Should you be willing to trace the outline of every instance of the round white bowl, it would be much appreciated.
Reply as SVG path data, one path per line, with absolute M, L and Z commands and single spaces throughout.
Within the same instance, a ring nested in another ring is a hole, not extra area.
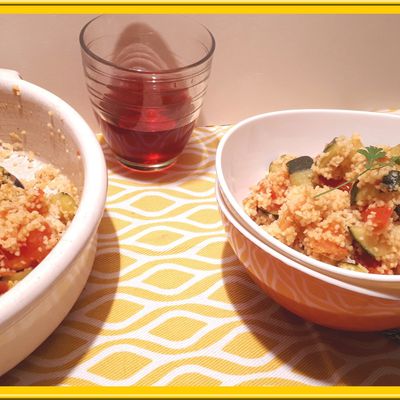
M 392 276 L 362 273 L 339 268 L 309 257 L 280 242 L 262 229 L 246 214 L 242 205 L 243 200 L 250 192 L 250 187 L 256 184 L 265 174 L 270 163 L 281 154 L 308 155 L 312 157 L 321 152 L 325 145 L 337 136 L 359 133 L 365 145 L 377 145 L 382 144 L 395 145 L 400 143 L 400 116 L 384 113 L 341 110 L 308 110 L 291 110 L 274 112 L 253 116 L 235 125 L 224 135 L 217 149 L 216 162 L 216 173 L 225 202 L 237 219 L 260 240 L 287 257 L 324 274 L 355 284 L 360 284 L 372 288 L 387 288 L 395 291 L 400 290 L 400 274 Z
M 42 262 L 32 272 L 13 288 L 0 297 L 0 375 L 13 367 L 31 353 L 37 346 L 43 342 L 65 317 L 77 299 L 87 280 L 93 264 L 96 248 L 96 232 L 104 210 L 107 186 L 107 172 L 102 151 L 93 132 L 79 114 L 70 106 L 58 97 L 42 88 L 21 79 L 15 71 L 0 69 L 0 139 L 8 141 L 10 132 L 26 131 L 24 145 L 24 149 L 33 151 L 40 160 L 54 165 L 76 185 L 80 193 L 80 202 L 76 215 L 60 241 Z

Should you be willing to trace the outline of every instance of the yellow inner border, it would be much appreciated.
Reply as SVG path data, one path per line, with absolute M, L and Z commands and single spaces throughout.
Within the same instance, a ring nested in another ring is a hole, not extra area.
M 262 13 L 273 14 L 393 14 L 400 13 L 400 2 L 391 0 L 375 1 L 366 1 L 362 2 L 358 0 L 348 1 L 310 1 L 302 2 L 294 0 L 290 1 L 269 1 L 265 2 L 256 0 L 227 2 L 226 0 L 214 1 L 189 1 L 144 0 L 131 1 L 127 0 L 101 1 L 86 0 L 76 1 L 52 1 L 45 0 L 41 1 L 23 0 L 18 1 L 14 0 L 8 1 L 0 0 L 0 13 L 61 14 L 122 13 L 142 13 L 211 14 L 258 14 Z
M 317 399 L 318 398 L 344 398 L 352 399 L 361 398 L 365 399 L 374 398 L 399 398 L 399 387 L 325 387 L 299 387 L 253 387 L 249 388 L 241 387 L 221 387 L 213 388 L 191 387 L 135 387 L 129 388 L 123 387 L 102 387 L 98 388 L 88 387 L 77 387 L 73 388 L 61 387 L 4 387 L 1 389 L 0 398 L 68 398 L 74 397 L 79 398 L 171 398 L 177 399 L 182 398 L 275 398 Z

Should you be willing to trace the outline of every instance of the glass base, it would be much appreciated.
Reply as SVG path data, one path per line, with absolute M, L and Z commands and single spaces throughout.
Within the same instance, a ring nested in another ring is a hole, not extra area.
M 116 156 L 119 162 L 125 167 L 126 167 L 131 170 L 143 172 L 150 172 L 161 171 L 170 167 L 176 162 L 177 158 L 177 157 L 162 163 L 154 164 L 153 165 L 136 163 L 128 160 L 126 160 L 118 156 Z

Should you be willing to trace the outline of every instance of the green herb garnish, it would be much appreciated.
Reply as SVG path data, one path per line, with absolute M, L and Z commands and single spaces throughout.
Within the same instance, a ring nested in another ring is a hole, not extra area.
M 381 148 L 373 146 L 369 146 L 362 149 L 357 150 L 357 152 L 363 155 L 366 159 L 365 171 L 363 171 L 352 179 L 344 182 L 337 186 L 314 196 L 315 199 L 325 194 L 342 187 L 359 179 L 359 177 L 372 170 L 377 170 L 382 168 L 388 166 L 400 165 L 400 156 L 394 156 L 390 157 L 388 161 L 383 162 L 379 161 L 387 156 L 386 152 Z
M 373 168 L 374 164 L 378 160 L 383 158 L 386 156 L 386 152 L 381 148 L 380 148 L 373 146 L 369 146 L 365 148 L 357 151 L 357 152 L 361 154 L 365 157 L 367 161 L 365 166 L 366 170 L 365 172 Z

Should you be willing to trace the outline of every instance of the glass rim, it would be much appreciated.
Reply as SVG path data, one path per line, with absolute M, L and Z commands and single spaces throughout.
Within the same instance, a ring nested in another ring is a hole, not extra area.
M 211 39 L 211 45 L 207 52 L 207 54 L 196 62 L 180 67 L 176 68 L 157 71 L 141 71 L 133 69 L 121 67 L 99 56 L 89 49 L 85 42 L 84 37 L 85 33 L 87 29 L 92 23 L 98 19 L 109 15 L 107 14 L 102 14 L 93 18 L 86 23 L 82 28 L 79 35 L 79 42 L 82 50 L 89 56 L 99 62 L 117 69 L 121 71 L 137 74 L 154 75 L 169 74 L 174 73 L 193 68 L 202 64 L 209 60 L 212 56 L 214 52 L 216 45 L 215 39 L 213 35 L 209 29 L 204 25 L 196 20 L 196 23 L 204 29 L 209 35 Z M 181 16 L 179 16 L 185 18 L 187 17 Z

